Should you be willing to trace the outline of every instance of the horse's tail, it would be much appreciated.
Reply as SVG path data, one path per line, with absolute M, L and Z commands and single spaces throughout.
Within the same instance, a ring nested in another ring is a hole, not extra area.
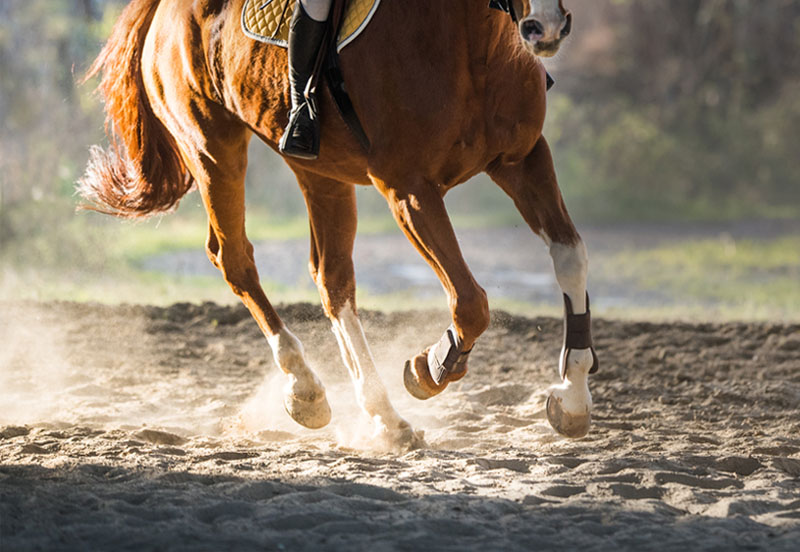
M 124 10 L 114 27 L 107 43 L 87 73 L 85 81 L 102 72 L 102 77 L 98 90 L 105 99 L 106 119 L 106 132 L 112 145 L 106 150 L 96 146 L 91 148 L 86 174 L 78 183 L 78 191 L 89 203 L 83 207 L 125 218 L 135 218 L 171 210 L 190 189 L 193 182 L 179 154 L 175 140 L 155 115 L 145 91 L 142 75 L 142 53 L 144 42 L 160 0 L 133 0 Z

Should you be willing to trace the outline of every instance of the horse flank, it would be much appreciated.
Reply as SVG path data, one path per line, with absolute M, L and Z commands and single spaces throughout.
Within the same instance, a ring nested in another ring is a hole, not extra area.
M 79 181 L 77 191 L 88 203 L 80 207 L 124 218 L 139 218 L 172 210 L 193 185 L 193 180 L 180 157 L 175 140 L 154 114 L 144 88 L 141 67 L 143 45 L 160 0 L 133 0 L 123 11 L 103 49 L 84 78 L 84 82 L 101 73 L 102 77 L 97 90 L 105 100 L 106 120 L 105 127 L 111 146 L 106 150 L 96 146 L 92 148 L 86 173 Z

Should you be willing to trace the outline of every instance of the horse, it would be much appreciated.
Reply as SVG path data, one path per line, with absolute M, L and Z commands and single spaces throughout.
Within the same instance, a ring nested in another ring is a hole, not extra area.
M 469 352 L 490 323 L 489 300 L 464 261 L 443 200 L 448 190 L 484 171 L 513 201 L 525 222 L 546 243 L 565 302 L 565 335 L 559 365 L 562 382 L 550 389 L 546 409 L 550 423 L 560 434 L 578 438 L 589 431 L 592 405 L 587 376 L 598 366 L 591 338 L 587 289 L 587 250 L 569 215 L 560 192 L 549 145 L 542 134 L 546 108 L 547 74 L 540 57 L 553 55 L 571 30 L 572 16 L 559 0 L 508 0 L 487 5 L 487 0 L 383 1 L 366 30 L 340 53 L 341 72 L 370 145 L 365 149 L 338 114 L 329 90 L 320 90 L 321 153 L 316 161 L 285 158 L 304 196 L 310 227 L 310 270 L 355 388 L 357 403 L 373 424 L 375 443 L 400 450 L 425 444 L 421 436 L 394 408 L 379 377 L 358 315 L 352 254 L 357 225 L 355 186 L 371 186 L 384 197 L 399 227 L 437 275 L 446 292 L 452 323 L 440 341 L 404 362 L 405 388 L 418 399 L 429 399 L 466 375 Z M 325 388 L 305 359 L 303 346 L 277 314 L 260 285 L 252 247 L 245 233 L 245 178 L 248 144 L 254 134 L 276 151 L 290 106 L 286 51 L 245 37 L 239 25 L 244 0 L 132 0 L 121 14 L 86 79 L 101 74 L 99 92 L 104 97 L 110 146 L 92 148 L 86 173 L 77 185 L 88 207 L 120 217 L 135 218 L 170 211 L 190 189 L 198 189 L 208 216 L 207 256 L 252 315 L 268 341 L 276 364 L 285 373 L 284 404 L 287 413 L 302 426 L 321 429 L 332 419 Z

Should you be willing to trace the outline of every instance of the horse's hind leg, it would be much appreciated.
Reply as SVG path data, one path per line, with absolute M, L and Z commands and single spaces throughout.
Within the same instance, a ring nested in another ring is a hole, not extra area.
M 218 117 L 204 121 L 197 121 L 199 131 L 207 140 L 202 149 L 189 147 L 190 142 L 177 139 L 189 168 L 196 180 L 209 218 L 209 234 L 206 244 L 207 253 L 212 263 L 220 269 L 225 280 L 249 310 L 268 340 L 276 363 L 289 379 L 285 391 L 285 405 L 288 413 L 301 425 L 311 428 L 324 427 L 330 421 L 330 410 L 322 384 L 306 363 L 301 343 L 286 327 L 268 300 L 261 286 L 253 256 L 253 248 L 245 233 L 245 176 L 247 153 L 250 132 L 243 126 L 233 121 L 218 109 L 210 106 L 208 112 Z
M 405 449 L 422 445 L 421 439 L 391 405 L 385 388 L 378 374 L 357 313 L 355 294 L 356 289 L 352 256 L 357 223 L 355 191 L 353 185 L 297 171 L 298 181 L 303 191 L 308 209 L 311 231 L 311 247 L 310 272 L 319 290 L 325 312 L 330 320 L 341 351 L 342 358 L 352 378 L 357 401 L 362 410 L 372 421 L 375 427 L 374 440 L 391 449 Z
M 592 345 L 588 299 L 586 291 L 588 264 L 586 249 L 566 210 L 558 185 L 550 151 L 546 141 L 542 136 L 525 161 L 511 165 L 495 164 L 487 170 L 497 184 L 512 198 L 523 217 L 535 233 L 541 236 L 549 248 L 557 281 L 565 296 L 565 337 L 560 362 L 561 385 L 553 388 L 547 404 L 547 414 L 553 428 L 568 437 L 582 437 L 589 430 L 592 401 L 588 386 L 588 374 L 597 369 L 597 359 Z

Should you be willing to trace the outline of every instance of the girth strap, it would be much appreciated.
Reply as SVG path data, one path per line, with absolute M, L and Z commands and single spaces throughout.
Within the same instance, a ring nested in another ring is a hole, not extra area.
M 340 69 L 338 52 L 332 51 L 328 58 L 325 73 L 326 80 L 338 111 L 340 115 L 360 144 L 365 152 L 369 152 L 371 144 L 362 124 L 361 123 L 351 99 L 345 87 L 344 78 Z
M 591 328 L 591 314 L 589 306 L 589 297 L 587 292 L 586 297 L 586 313 L 575 315 L 570 298 L 564 293 L 565 312 L 564 319 L 564 340 L 561 354 L 562 358 L 561 366 L 562 370 L 561 375 L 562 379 L 566 376 L 566 372 L 568 356 L 571 350 L 575 350 L 590 349 L 593 357 L 593 363 L 589 373 L 594 374 L 599 368 L 599 362 L 594 349 Z

